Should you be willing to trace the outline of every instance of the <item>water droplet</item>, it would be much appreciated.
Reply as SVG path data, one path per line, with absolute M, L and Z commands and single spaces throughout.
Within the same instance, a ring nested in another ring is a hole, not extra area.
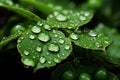
M 46 58 L 42 57 L 40 57 L 39 61 L 41 61 L 39 62 L 43 64 L 44 62 L 45 64 Z
M 35 64 L 33 60 L 31 59 L 26 59 L 28 58 L 24 59 L 22 57 L 21 61 L 24 62 L 22 63 L 28 66 L 35 66 Z
M 71 33 L 70 36 L 71 39 L 76 40 L 79 38 L 77 34 L 73 33 Z
M 29 55 L 29 52 L 25 50 L 24 53 L 26 56 Z
M 60 14 L 56 16 L 56 19 L 59 21 L 66 21 L 68 19 L 65 15 L 61 14 Z
M 54 37 L 58 37 L 57 33 L 56 35 L 55 33 Z
M 98 34 L 94 31 L 92 30 L 87 34 L 90 35 L 92 37 L 96 37 L 97 35 Z
M 48 46 L 48 50 L 54 52 L 58 52 L 59 50 L 59 46 L 56 44 L 51 44 Z
M 51 64 L 53 62 L 49 61 L 48 60 L 48 64 Z
M 63 39 L 59 39 L 59 43 L 62 44 L 65 42 Z
M 56 16 L 60 13 L 56 11 L 54 13 L 55 17 Z
M 91 14 L 89 12 L 85 12 L 84 15 L 85 16 L 89 16 Z
M 59 59 L 55 58 L 54 57 L 54 62 L 59 63 L 61 61 Z
M 38 35 L 38 39 L 43 42 L 46 42 L 50 40 L 50 39 L 49 35 L 45 33 L 42 33 Z
M 102 44 L 97 42 L 96 41 L 95 46 L 99 48 L 102 47 Z
M 51 29 L 49 25 L 44 25 L 44 27 L 43 25 L 44 29 L 48 30 L 52 30 Z
M 21 41 L 19 38 L 17 42 L 20 43 Z
M 69 45 L 65 45 L 64 47 L 67 51 L 68 49 L 69 51 L 70 47 Z
M 45 53 L 48 55 L 49 55 L 49 53 Z
M 109 43 L 108 41 L 104 41 L 104 42 L 107 46 Z
M 39 53 L 40 51 L 41 53 L 42 49 L 41 47 L 37 47 L 36 49 Z
M 31 39 L 35 39 L 35 36 L 34 35 L 30 35 L 29 38 Z
M 82 21 L 86 20 L 86 17 L 82 16 L 80 16 L 80 20 Z
M 38 21 L 37 25 L 42 26 L 44 24 L 42 22 Z
M 31 28 L 32 32 L 37 33 L 41 32 L 41 28 L 36 26 L 34 26 Z

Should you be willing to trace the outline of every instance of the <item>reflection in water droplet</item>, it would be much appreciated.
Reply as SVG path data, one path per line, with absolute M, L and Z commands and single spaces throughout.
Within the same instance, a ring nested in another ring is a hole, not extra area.
M 41 32 L 41 28 L 37 26 L 34 26 L 31 28 L 32 32 L 37 33 Z
M 48 30 L 52 30 L 51 29 L 49 25 L 44 25 L 44 27 L 43 25 L 44 29 Z
M 39 63 L 43 63 L 42 64 L 46 62 L 46 58 L 42 57 L 40 57 L 39 61 L 41 62 Z
M 56 20 L 61 21 L 66 21 L 68 19 L 67 16 L 60 14 L 56 16 Z
M 96 37 L 97 35 L 98 34 L 94 31 L 92 30 L 90 31 L 89 31 L 88 35 L 90 35 L 92 37 Z
M 30 35 L 29 38 L 31 39 L 35 39 L 35 36 L 34 35 Z
M 24 53 L 26 56 L 29 55 L 29 52 L 25 50 Z
M 48 42 L 50 39 L 49 35 L 45 33 L 42 33 L 38 35 L 38 39 L 43 42 Z
M 42 49 L 41 47 L 37 47 L 36 49 L 39 53 L 40 51 L 41 53 Z
M 22 63 L 28 66 L 35 66 L 35 64 L 33 60 L 31 59 L 26 59 L 28 58 L 24 59 L 22 57 L 21 61 L 24 62 Z
M 48 50 L 54 52 L 58 52 L 59 50 L 59 46 L 56 44 L 51 44 L 48 46 Z
M 70 36 L 71 39 L 76 40 L 78 39 L 78 35 L 74 33 L 71 33 Z
M 67 51 L 68 49 L 69 51 L 70 47 L 69 45 L 65 45 L 64 47 Z
M 96 42 L 95 45 L 95 46 L 99 48 L 103 46 L 101 43 Z
M 61 61 L 59 59 L 55 58 L 54 57 L 54 62 L 59 63 Z
M 59 43 L 62 44 L 65 42 L 63 39 L 59 39 Z
M 86 20 L 86 17 L 82 16 L 80 16 L 80 20 L 82 21 Z

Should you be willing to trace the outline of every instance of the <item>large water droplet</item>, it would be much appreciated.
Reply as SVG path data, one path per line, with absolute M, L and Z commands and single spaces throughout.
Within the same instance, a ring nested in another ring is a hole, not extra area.
M 68 49 L 69 51 L 70 47 L 69 45 L 65 45 L 64 47 L 67 51 Z
M 98 34 L 94 31 L 92 30 L 90 31 L 89 31 L 88 35 L 90 35 L 92 37 L 96 37 L 97 35 Z
M 59 59 L 55 58 L 54 57 L 54 62 L 59 63 L 61 61 Z
M 37 47 L 36 49 L 39 53 L 40 51 L 41 53 L 42 49 L 41 47 Z
M 63 39 L 59 39 L 59 43 L 62 44 L 65 42 Z
M 37 26 L 34 26 L 31 28 L 32 32 L 37 33 L 41 32 L 41 28 Z
M 99 48 L 103 46 L 101 43 L 96 42 L 95 45 L 95 46 Z
M 26 56 L 29 55 L 29 52 L 25 50 L 24 53 Z
M 43 42 L 46 42 L 50 40 L 50 39 L 49 35 L 45 33 L 42 33 L 38 35 L 38 39 Z
M 70 36 L 71 39 L 76 40 L 79 38 L 77 34 L 73 33 L 71 33 Z
M 30 35 L 29 38 L 31 39 L 35 39 L 35 36 L 34 35 Z
M 26 59 L 28 58 L 24 59 L 22 57 L 21 61 L 24 62 L 22 63 L 28 66 L 35 66 L 35 64 L 33 60 L 31 59 Z
M 48 30 L 52 30 L 51 29 L 49 25 L 44 25 L 44 27 L 43 25 L 44 29 Z
M 82 16 L 80 16 L 80 20 L 82 21 L 86 20 L 86 17 Z
M 56 44 L 51 44 L 48 46 L 48 50 L 54 52 L 58 52 L 59 50 L 59 46 Z
M 66 21 L 68 19 L 67 16 L 63 15 L 64 14 L 60 14 L 56 16 L 56 19 L 59 21 Z
M 39 63 L 43 63 L 42 64 L 46 62 L 46 58 L 42 57 L 40 57 L 39 61 L 41 62 Z

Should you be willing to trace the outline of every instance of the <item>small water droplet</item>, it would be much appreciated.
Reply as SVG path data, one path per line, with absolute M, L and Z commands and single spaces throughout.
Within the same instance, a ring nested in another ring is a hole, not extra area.
M 38 39 L 43 42 L 48 42 L 50 40 L 50 36 L 49 35 L 45 33 L 42 33 L 38 35 Z
M 85 16 L 89 16 L 91 14 L 89 12 L 85 12 L 84 15 Z
M 56 16 L 60 13 L 56 11 L 54 13 L 55 17 Z
M 52 30 L 51 29 L 49 25 L 44 25 L 44 27 L 43 25 L 44 29 L 48 30 Z
M 88 35 L 90 35 L 92 37 L 96 37 L 97 35 L 98 34 L 94 31 L 92 30 L 90 31 L 89 31 Z
M 35 36 L 34 35 L 30 35 L 29 38 L 31 39 L 35 39 Z
M 38 21 L 37 25 L 42 26 L 44 24 L 42 22 Z
M 21 41 L 19 38 L 17 42 L 20 43 Z
M 103 46 L 101 43 L 96 42 L 95 45 L 95 46 L 99 48 Z
M 25 50 L 24 53 L 26 56 L 29 55 L 29 52 Z
M 46 62 L 46 58 L 42 57 L 40 57 L 39 61 L 41 62 L 39 63 L 43 63 L 42 64 Z
M 34 26 L 31 28 L 32 32 L 37 33 L 41 32 L 41 28 L 37 26 Z
M 53 62 L 49 61 L 48 60 L 48 64 L 51 64 Z
M 46 53 L 48 55 L 51 53 Z
M 37 47 L 36 49 L 39 53 L 40 51 L 41 53 L 42 49 L 41 47 Z
M 70 36 L 71 39 L 76 40 L 79 38 L 77 34 L 73 33 L 71 33 Z
M 53 33 L 56 33 L 56 31 L 57 30 L 53 29 Z
M 80 20 L 82 21 L 86 20 L 86 17 L 82 16 L 80 16 Z
M 51 44 L 48 46 L 48 50 L 54 52 L 58 52 L 59 50 L 59 46 L 56 44 Z
M 66 21 L 68 19 L 67 16 L 63 15 L 64 14 L 60 14 L 56 16 L 56 19 L 59 21 Z
M 22 63 L 28 66 L 35 66 L 35 64 L 33 60 L 31 59 L 26 59 L 28 58 L 24 59 L 22 57 L 21 61 L 24 62 Z
M 54 62 L 59 63 L 61 61 L 59 59 L 55 58 L 54 57 Z
M 59 39 L 59 43 L 62 44 L 65 42 L 63 39 Z
M 104 41 L 104 42 L 107 46 L 109 43 L 108 41 Z
M 70 47 L 69 45 L 65 45 L 64 47 L 67 51 L 68 49 L 69 51 Z
M 56 35 L 55 33 L 54 37 L 58 37 L 57 33 Z

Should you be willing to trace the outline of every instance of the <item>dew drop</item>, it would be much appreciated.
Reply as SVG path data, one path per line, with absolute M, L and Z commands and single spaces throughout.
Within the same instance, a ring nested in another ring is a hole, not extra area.
M 44 27 L 43 25 L 44 29 L 48 30 L 52 30 L 51 29 L 49 25 L 44 25 Z
M 87 34 L 90 35 L 92 37 L 96 37 L 97 35 L 98 34 L 94 31 L 92 30 Z
M 48 42 L 50 39 L 49 35 L 45 33 L 42 33 L 38 35 L 38 39 L 43 42 Z
M 48 60 L 48 64 L 51 64 L 53 62 L 49 61 Z
M 35 39 L 35 36 L 34 35 L 30 35 L 29 38 L 31 39 Z
M 57 33 L 56 35 L 55 33 L 54 37 L 58 37 Z
M 49 55 L 49 53 L 45 53 L 48 55 Z
M 54 52 L 58 52 L 59 50 L 59 46 L 56 44 L 51 44 L 48 46 L 48 50 Z
M 70 36 L 71 39 L 76 40 L 78 39 L 78 35 L 74 33 L 71 33 Z
M 65 45 L 64 47 L 67 51 L 68 49 L 69 51 L 70 47 L 69 45 Z
M 20 43 L 21 41 L 19 38 L 17 42 Z
M 41 28 L 37 27 L 38 26 L 34 26 L 31 28 L 32 32 L 37 33 L 41 32 Z
M 28 66 L 35 66 L 35 64 L 33 60 L 31 59 L 27 59 L 29 58 L 23 59 L 22 57 L 21 61 L 24 62 L 22 63 Z
M 42 64 L 46 62 L 46 58 L 42 57 L 40 57 L 39 61 L 41 62 L 39 63 L 43 63 Z
M 25 50 L 24 53 L 26 56 L 29 55 L 29 52 Z
M 40 51 L 41 53 L 42 49 L 41 47 L 37 47 L 36 49 L 39 53 Z
M 60 14 L 56 16 L 56 19 L 59 21 L 66 21 L 68 19 L 65 15 L 61 14 Z
M 59 39 L 59 43 L 62 44 L 65 42 L 63 39 Z
M 55 58 L 54 57 L 54 62 L 59 63 L 61 61 L 59 59 Z
M 104 41 L 104 42 L 107 46 L 109 43 L 108 41 Z
M 82 16 L 80 16 L 80 20 L 82 21 L 86 20 L 86 17 Z
M 99 48 L 103 46 L 103 45 L 97 42 L 96 41 L 95 46 Z
M 60 13 L 56 11 L 54 13 L 55 17 L 56 16 Z
M 43 23 L 39 21 L 37 24 L 37 25 L 42 26 L 43 24 Z
M 89 16 L 91 14 L 89 12 L 85 12 L 84 15 L 85 16 Z

